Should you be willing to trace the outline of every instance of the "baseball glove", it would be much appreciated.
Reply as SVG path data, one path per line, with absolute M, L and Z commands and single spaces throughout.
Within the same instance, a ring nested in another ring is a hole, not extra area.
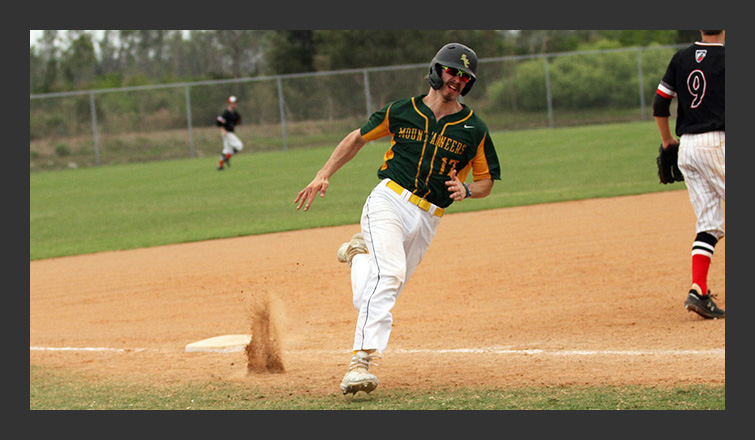
M 678 145 L 671 145 L 667 148 L 664 149 L 662 143 L 659 148 L 659 154 L 657 158 L 658 174 L 660 183 L 665 184 L 673 183 L 676 181 L 683 181 L 684 178 L 677 164 L 678 158 Z

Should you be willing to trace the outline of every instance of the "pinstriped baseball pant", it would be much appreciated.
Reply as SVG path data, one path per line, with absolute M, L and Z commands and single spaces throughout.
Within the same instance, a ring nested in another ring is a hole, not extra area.
M 706 133 L 682 135 L 680 142 L 678 164 L 684 176 L 691 203 L 697 218 L 696 233 L 706 232 L 712 235 L 719 241 L 725 235 L 723 206 L 725 201 L 725 131 L 715 131 Z
M 356 326 L 353 350 L 366 350 L 375 349 L 381 353 L 386 349 L 392 328 L 392 318 L 391 311 L 399 295 L 407 283 L 429 247 L 439 225 L 440 218 L 408 202 L 409 191 L 402 196 L 386 187 L 387 178 L 375 187 L 364 204 L 361 220 L 361 229 L 370 254 L 358 254 L 352 259 L 351 272 L 354 305 L 359 312 Z

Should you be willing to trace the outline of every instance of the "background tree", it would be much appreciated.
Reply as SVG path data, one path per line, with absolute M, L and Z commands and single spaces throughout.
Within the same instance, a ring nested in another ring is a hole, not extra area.
M 598 31 L 598 34 L 607 39 L 617 41 L 622 47 L 641 46 L 648 46 L 652 44 L 660 44 L 672 42 L 676 42 L 679 31 L 671 30 L 612 30 L 608 31 Z
M 596 38 L 595 31 L 565 30 L 522 30 L 514 37 L 516 42 L 514 46 L 517 55 L 571 51 L 576 50 L 579 44 Z
M 314 30 L 280 30 L 271 32 L 266 43 L 266 49 L 265 53 L 266 63 L 272 73 L 280 74 L 310 72 L 315 71 L 315 53 Z
M 29 58 L 30 64 L 29 68 L 30 76 L 30 90 L 33 91 L 37 88 L 39 83 L 41 83 L 42 79 L 40 75 L 44 71 L 42 58 L 34 48 L 35 47 L 30 47 L 29 54 Z
M 276 31 L 254 30 L 98 30 L 97 37 L 87 30 L 45 30 L 37 43 L 30 47 L 30 89 L 33 94 L 87 88 L 109 88 L 133 85 L 230 78 L 268 74 L 295 73 L 392 65 L 425 63 L 446 42 L 457 41 L 474 48 L 481 58 L 581 50 L 585 49 L 689 43 L 699 39 L 699 30 L 386 30 L 282 30 Z
M 87 33 L 82 30 L 71 30 L 66 35 L 68 42 L 65 49 L 61 54 L 60 67 L 66 82 L 69 88 L 77 89 L 92 88 L 97 72 L 97 61 L 91 34 Z
M 45 93 L 59 91 L 61 87 L 59 76 L 59 50 L 56 42 L 58 33 L 58 30 L 45 30 L 41 38 L 40 42 L 39 61 L 38 65 L 44 69 L 37 75 L 41 80 L 38 85 L 39 91 Z
M 242 77 L 255 75 L 259 69 L 259 65 L 263 57 L 263 41 L 267 31 L 251 30 L 216 30 L 213 31 L 218 48 L 223 56 L 223 60 L 222 71 L 228 73 L 232 77 Z
M 120 68 L 119 61 L 117 56 L 118 52 L 118 46 L 115 40 L 119 31 L 111 30 L 104 30 L 101 37 L 97 42 L 99 49 L 99 74 L 104 77 L 107 77 L 113 75 L 118 75 L 120 72 Z

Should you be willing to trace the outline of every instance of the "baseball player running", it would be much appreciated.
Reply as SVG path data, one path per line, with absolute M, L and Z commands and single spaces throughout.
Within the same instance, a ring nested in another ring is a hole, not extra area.
M 685 308 L 707 319 L 725 318 L 725 313 L 714 301 L 707 284 L 708 272 L 717 242 L 724 237 L 725 163 L 725 30 L 701 30 L 702 40 L 676 53 L 672 58 L 654 96 L 653 111 L 661 137 L 663 150 L 678 148 L 678 166 L 682 173 L 696 217 L 696 236 L 692 245 L 692 284 L 684 304 Z M 677 98 L 677 118 L 675 132 L 679 140 L 672 135 L 669 122 L 670 104 L 673 98 Z
M 430 85 L 428 93 L 389 103 L 372 115 L 362 127 L 351 132 L 342 140 L 311 182 L 296 196 L 297 209 L 308 210 L 317 194 L 324 197 L 332 175 L 354 157 L 367 142 L 391 135 L 391 144 L 377 173 L 380 181 L 365 200 L 361 217 L 361 231 L 340 247 L 337 253 L 338 260 L 350 265 L 353 303 L 358 312 L 353 345 L 353 356 L 340 386 L 343 393 L 372 392 L 378 385 L 378 378 L 368 370 L 375 358 L 380 358 L 387 346 L 392 326 L 392 311 L 398 297 L 428 249 L 447 207 L 455 201 L 489 196 L 495 180 L 500 180 L 500 166 L 494 146 L 486 125 L 471 108 L 459 102 L 459 97 L 468 94 L 476 79 L 477 56 L 475 52 L 463 44 L 451 43 L 442 47 L 431 61 L 427 78 Z M 473 183 L 464 183 L 471 170 Z
M 220 160 L 217 169 L 224 170 L 224 165 L 230 166 L 230 160 L 232 155 L 243 149 L 243 143 L 234 132 L 235 126 L 241 123 L 241 117 L 237 110 L 237 99 L 234 95 L 227 98 L 227 106 L 221 115 L 216 118 L 216 125 L 220 128 L 222 135 L 223 147 Z

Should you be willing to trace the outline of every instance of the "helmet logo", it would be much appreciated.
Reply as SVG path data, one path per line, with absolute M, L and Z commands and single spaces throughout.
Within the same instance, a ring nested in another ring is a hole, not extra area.
M 470 62 L 467 57 L 466 54 L 462 54 L 461 56 L 461 60 L 463 61 L 465 67 L 469 67 Z

